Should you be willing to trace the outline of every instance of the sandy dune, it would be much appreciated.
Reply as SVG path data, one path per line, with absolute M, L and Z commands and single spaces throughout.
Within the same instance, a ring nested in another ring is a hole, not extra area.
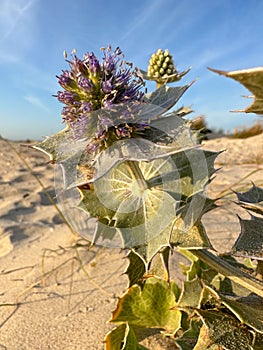
M 88 248 L 88 242 L 72 233 L 69 228 L 63 221 L 38 181 L 27 168 L 25 164 L 6 142 L 0 138 L 0 293 L 0 349 L 16 350 L 59 349 L 68 350 L 103 349 L 103 337 L 112 325 L 106 323 L 115 307 L 116 299 L 125 289 L 127 282 L 126 276 L 122 274 L 127 263 L 119 249 L 108 249 L 97 247 Z M 255 184 L 263 186 L 263 134 L 244 140 L 234 140 L 223 138 L 206 141 L 203 147 L 212 150 L 227 150 L 218 157 L 216 165 L 222 168 L 208 188 L 208 194 L 212 197 L 217 197 L 220 193 L 226 195 L 220 202 L 221 207 L 206 215 L 204 219 L 208 234 L 213 244 L 218 251 L 228 250 L 239 234 L 239 225 L 236 212 L 247 218 L 247 214 L 230 201 L 234 198 L 231 189 L 242 191 L 248 188 L 252 180 Z M 23 147 L 17 142 L 10 143 L 28 163 L 51 196 L 55 196 L 53 181 L 54 172 L 45 155 L 28 147 Z

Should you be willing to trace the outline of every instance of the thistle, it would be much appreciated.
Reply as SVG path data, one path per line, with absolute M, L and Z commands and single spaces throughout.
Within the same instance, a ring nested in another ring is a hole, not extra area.
M 55 168 L 56 189 L 57 199 L 63 209 L 63 215 L 77 231 L 94 244 L 119 247 L 129 250 L 128 257 L 129 265 L 126 271 L 129 281 L 129 288 L 120 298 L 110 321 L 117 326 L 106 335 L 105 344 L 107 350 L 122 349 L 147 349 L 139 343 L 144 332 L 160 338 L 159 329 L 166 335 L 161 339 L 164 349 L 171 344 L 173 348 L 193 349 L 262 349 L 263 339 L 262 304 L 263 284 L 249 274 L 247 266 L 225 255 L 220 257 L 208 251 L 213 248 L 202 222 L 202 215 L 217 207 L 214 200 L 206 197 L 205 188 L 212 180 L 216 171 L 214 164 L 219 152 L 206 151 L 198 147 L 189 127 L 181 116 L 187 113 L 187 109 L 171 110 L 191 84 L 179 87 L 168 87 L 166 83 L 177 81 L 190 70 L 178 74 L 170 52 L 159 49 L 151 58 L 148 73 L 140 71 L 146 79 L 155 80 L 159 88 L 147 95 L 140 92 L 144 84 L 136 69 L 122 60 L 122 52 L 118 47 L 113 53 L 109 46 L 104 52 L 102 63 L 93 53 L 86 53 L 81 61 L 73 52 L 73 59 L 70 63 L 70 70 L 63 71 L 58 80 L 64 90 L 57 93 L 58 100 L 65 104 L 62 114 L 66 129 L 48 138 L 34 147 L 49 154 L 52 161 L 60 166 Z M 256 275 L 262 278 L 262 218 L 253 215 L 251 220 L 241 220 L 241 233 L 230 254 L 259 260 Z M 191 261 L 191 266 L 182 266 L 186 277 L 181 289 L 169 276 L 169 255 L 175 248 Z M 254 186 L 249 191 L 237 194 L 240 206 L 262 215 L 262 189 Z
M 109 126 L 115 125 L 116 121 L 111 120 L 108 116 L 109 114 L 102 112 L 111 110 L 117 105 L 124 105 L 141 101 L 144 95 L 141 90 L 144 85 L 143 80 L 138 75 L 136 69 L 132 70 L 132 66 L 124 61 L 122 52 L 118 47 L 112 52 L 111 47 L 109 46 L 102 50 L 105 52 L 101 63 L 93 52 L 85 54 L 82 60 L 78 58 L 74 52 L 72 53 L 73 61 L 68 61 L 70 65 L 70 70 L 63 70 L 61 75 L 57 76 L 59 84 L 65 91 L 58 91 L 56 96 L 60 102 L 64 104 L 62 112 L 62 117 L 68 128 L 72 130 L 77 140 L 87 136 L 87 131 L 94 119 L 95 111 L 100 111 L 96 116 L 97 129 L 96 142 L 90 145 L 90 149 L 97 148 L 95 144 L 99 145 L 106 134 L 102 130 L 107 130 Z M 120 129 L 115 128 L 114 133 L 117 138 L 126 137 L 133 131 L 130 126 L 125 124 L 125 117 L 116 124 L 121 125 Z

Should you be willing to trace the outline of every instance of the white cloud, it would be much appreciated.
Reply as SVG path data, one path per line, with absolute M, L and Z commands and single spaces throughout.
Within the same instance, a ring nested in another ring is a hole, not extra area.
M 149 4 L 148 2 L 143 9 L 141 9 L 136 18 L 133 18 L 131 22 L 127 25 L 128 30 L 124 32 L 124 33 L 120 40 L 122 41 L 127 40 L 127 38 L 137 30 L 144 27 L 145 24 L 150 20 L 152 16 L 156 15 L 156 13 L 158 9 L 158 7 L 162 7 L 162 3 L 159 0 L 153 1 Z
M 28 102 L 34 106 L 35 106 L 44 110 L 47 112 L 50 112 L 50 110 L 43 102 L 39 97 L 31 95 L 26 95 L 28 96 L 24 96 L 24 99 Z
M 35 5 L 38 0 L 1 0 L 0 5 L 0 62 L 10 62 L 18 61 L 20 58 L 33 43 L 35 34 L 35 13 L 36 7 Z

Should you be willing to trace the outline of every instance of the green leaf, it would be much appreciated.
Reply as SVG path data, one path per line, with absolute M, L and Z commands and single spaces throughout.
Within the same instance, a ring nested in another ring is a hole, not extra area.
M 243 110 L 238 110 L 237 112 L 255 113 L 261 115 L 263 114 L 263 67 L 258 67 L 254 68 L 247 69 L 227 72 L 227 71 L 216 70 L 209 68 L 212 71 L 221 75 L 232 78 L 239 82 L 247 88 L 254 96 L 254 101 L 250 106 Z
M 191 130 L 184 120 L 180 117 L 178 117 L 177 110 L 160 116 L 156 119 L 152 120 L 150 124 L 151 128 L 149 130 L 150 138 L 146 132 L 147 139 L 153 142 L 160 144 L 165 144 L 172 148 L 178 149 L 182 150 L 183 149 L 191 148 L 197 145 L 198 143 Z
M 202 305 L 205 305 L 208 300 L 211 305 L 211 299 L 213 299 L 215 304 L 219 305 L 223 305 L 227 308 L 239 319 L 241 323 L 247 325 L 253 329 L 258 332 L 263 333 L 263 298 L 254 294 L 248 294 L 246 290 L 242 289 L 237 289 L 233 285 L 233 290 L 216 292 L 215 290 L 207 286 L 206 285 L 202 298 Z M 235 293 L 239 292 L 239 294 L 233 294 Z
M 237 240 L 232 248 L 232 254 L 238 256 L 255 259 L 263 260 L 263 219 L 258 217 L 252 216 L 252 220 L 247 220 L 239 219 L 241 227 L 241 232 Z
M 190 350 L 194 349 L 194 347 L 197 341 L 199 334 L 201 325 L 200 321 L 197 321 L 193 319 L 190 322 L 190 326 L 183 334 L 183 335 L 176 339 L 176 343 L 179 347 L 180 350 Z
M 195 223 L 193 226 L 190 226 L 185 223 L 185 218 L 178 218 L 174 223 L 170 241 L 172 245 L 182 248 L 187 249 L 212 249 L 212 246 L 206 234 L 205 229 L 203 225 L 200 221 Z
M 170 238 L 172 233 L 171 242 L 175 242 L 185 248 L 212 248 L 199 217 L 211 206 L 202 194 L 205 186 L 214 172 L 214 161 L 218 153 L 195 149 L 178 152 L 169 157 L 165 156 L 151 161 L 133 161 L 129 160 L 118 164 L 108 170 L 112 166 L 106 162 L 100 168 L 103 174 L 90 185 L 90 190 L 81 190 L 82 196 L 81 208 L 87 212 L 90 217 L 98 218 L 97 230 L 94 236 L 95 243 L 104 238 L 108 238 L 106 228 L 102 228 L 102 225 L 107 225 L 111 228 L 109 233 L 110 237 L 114 236 L 114 228 L 123 242 L 121 246 L 125 248 L 134 248 L 147 264 L 160 249 L 170 245 Z M 174 225 L 175 220 L 179 214 L 184 221 L 184 226 L 182 223 Z M 128 154 L 124 149 L 118 159 L 127 158 Z M 144 159 L 151 159 L 154 155 L 148 156 Z M 186 197 L 192 196 L 187 202 Z M 178 212 L 179 205 L 183 206 Z
M 170 247 L 170 238 L 173 227 L 173 222 L 171 222 L 164 230 L 154 237 L 149 239 L 147 244 L 143 244 L 138 246 L 134 248 L 137 254 L 139 254 L 141 257 L 145 262 L 147 266 L 147 270 L 151 261 L 156 254 L 162 249 L 166 247 Z
M 135 284 L 142 285 L 142 278 L 146 271 L 146 269 L 145 262 L 140 258 L 138 254 L 134 253 L 133 251 L 129 251 L 127 257 L 129 260 L 129 265 L 126 271 L 124 272 L 128 275 L 129 283 L 129 287 L 130 287 Z
M 123 323 L 127 322 L 131 325 L 146 327 L 160 327 L 166 329 L 164 330 L 174 332 L 181 327 L 181 312 L 177 310 L 171 310 L 176 304 L 175 296 L 172 289 L 166 281 L 152 277 L 146 280 L 143 290 L 137 285 L 131 286 L 118 301 L 117 308 L 113 313 L 111 322 L 119 323 Z
M 253 184 L 252 188 L 251 188 L 246 192 L 241 193 L 235 192 L 238 198 L 239 202 L 236 203 L 238 204 L 244 208 L 255 212 L 263 215 L 263 189 L 259 187 L 258 187 Z
M 167 163 L 168 156 L 175 155 L 183 152 L 189 149 L 189 147 L 193 147 L 193 145 L 186 142 L 182 143 L 173 143 L 169 146 L 165 146 L 154 143 L 146 139 L 136 138 L 129 139 L 124 139 L 117 142 L 113 145 L 100 153 L 94 162 L 95 172 L 92 182 L 96 181 L 112 170 L 112 169 L 125 161 L 148 162 L 152 161 L 156 161 L 163 158 Z M 170 167 L 171 169 L 172 162 L 170 160 Z
M 178 301 L 178 306 L 182 307 L 183 308 L 194 308 L 199 307 L 200 303 L 200 299 L 202 294 L 203 287 L 198 277 L 193 280 L 189 281 L 184 281 L 183 283 L 183 287 L 182 292 Z
M 248 325 L 256 331 L 262 333 L 263 333 L 263 298 L 256 295 L 251 295 L 244 297 L 240 298 L 228 296 L 224 296 L 220 293 L 220 298 L 224 305 L 233 312 L 240 321 Z
M 74 130 L 67 127 L 63 130 L 47 138 L 42 142 L 32 147 L 39 150 L 49 155 L 51 161 L 58 163 L 74 156 L 82 154 L 91 140 L 91 139 L 95 137 L 97 130 L 97 126 L 99 111 L 90 112 L 87 120 L 88 122 L 86 128 L 86 133 L 82 139 L 77 139 Z
M 201 316 L 202 320 L 208 331 L 204 333 L 206 333 L 207 338 L 204 345 L 203 343 L 201 348 L 198 343 L 202 341 L 204 337 L 202 331 L 200 334 L 195 350 L 200 349 L 204 350 L 207 349 L 211 349 L 211 345 L 214 344 L 222 347 L 226 350 L 253 350 L 252 344 L 253 342 L 253 338 L 252 334 L 247 327 L 241 324 L 237 319 L 232 316 L 227 314 L 220 311 L 216 311 L 196 310 L 199 315 Z
M 211 282 L 217 273 L 216 271 L 210 268 L 199 259 L 196 261 L 192 262 L 192 263 L 186 274 L 187 278 L 187 281 L 193 280 L 196 276 L 209 283 Z
M 150 93 L 146 95 L 145 100 L 144 102 L 161 107 L 164 111 L 168 111 L 170 108 L 174 106 L 184 93 L 193 83 L 188 84 L 188 85 L 180 87 L 169 87 L 165 85 L 164 85 Z
M 220 152 L 212 152 L 199 149 L 191 149 L 171 155 L 171 158 L 174 163 L 170 170 L 167 169 L 166 173 L 157 174 L 151 178 L 148 182 L 150 186 L 156 186 L 164 181 L 168 186 L 168 182 L 172 182 L 170 194 L 175 198 L 179 198 L 191 196 L 201 192 L 209 181 L 210 177 L 215 173 L 214 162 Z M 176 177 L 179 181 L 176 181 Z
M 112 330 L 108 333 L 107 334 L 105 338 L 105 346 L 106 350 L 120 350 L 125 340 L 127 326 L 128 325 L 124 323 L 117 327 Z
M 81 190 L 82 196 L 80 207 L 89 213 L 90 217 L 96 217 L 102 223 L 115 228 L 120 234 L 122 238 L 124 247 L 132 248 L 138 246 L 149 246 L 145 252 L 141 254 L 148 262 L 157 252 L 162 246 L 169 245 L 170 229 L 172 221 L 175 215 L 176 201 L 167 193 L 166 189 L 171 187 L 172 183 L 165 184 L 149 188 L 147 184 L 149 178 L 157 172 L 164 172 L 172 166 L 166 159 L 158 159 L 152 162 L 127 162 L 120 164 L 112 169 L 108 174 L 95 182 L 94 185 L 95 190 Z M 142 248 L 141 253 L 147 248 Z M 98 234 L 94 235 L 98 240 Z
M 147 348 L 139 344 L 137 340 L 136 336 L 133 330 L 130 326 L 130 325 L 125 323 L 115 328 L 106 335 L 105 342 L 105 350 L 148 350 Z
M 209 334 L 209 330 L 207 327 L 203 326 L 202 326 L 200 330 L 199 336 L 197 340 L 197 342 L 193 350 L 218 350 L 227 349 L 224 347 L 223 349 L 221 345 L 213 344 L 213 340 L 212 342 Z
M 69 128 L 67 128 L 53 135 L 48 137 L 43 141 L 33 146 L 33 148 L 37 149 L 47 154 L 52 162 L 58 162 L 66 159 L 72 155 L 75 154 L 75 149 L 73 153 L 72 154 L 72 149 L 70 149 L 69 145 L 71 144 L 72 138 L 71 140 L 72 133 Z
M 253 186 L 247 191 L 242 193 L 236 192 L 235 192 L 239 200 L 240 201 L 250 203 L 258 203 L 263 202 L 263 189 L 259 187 L 257 187 L 254 183 Z
M 167 281 L 171 280 L 170 279 L 169 268 L 169 262 L 170 252 L 171 248 L 167 246 L 168 247 L 166 247 L 162 249 L 155 255 L 150 263 L 150 267 L 148 273 L 150 275 L 154 275 L 159 277 Z

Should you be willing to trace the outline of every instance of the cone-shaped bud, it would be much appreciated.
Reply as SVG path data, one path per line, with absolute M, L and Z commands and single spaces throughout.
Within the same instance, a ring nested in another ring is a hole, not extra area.
M 179 73 L 176 69 L 172 56 L 167 49 L 163 51 L 162 49 L 158 49 L 154 54 L 152 54 L 149 60 L 149 64 L 146 72 L 142 70 L 141 71 L 143 78 L 149 80 L 153 80 L 157 82 L 157 86 L 163 85 L 167 83 L 171 83 L 180 80 L 183 76 L 189 72 L 190 68 L 183 72 Z
M 178 73 L 175 67 L 172 56 L 170 55 L 168 50 L 162 51 L 164 50 L 158 49 L 155 54 L 152 55 L 150 61 L 149 59 L 149 64 L 147 72 L 149 77 L 153 79 L 153 80 L 158 79 L 164 76 L 165 74 L 170 75 L 167 71 L 169 68 L 169 73 L 171 70 L 172 74 L 177 73 Z

